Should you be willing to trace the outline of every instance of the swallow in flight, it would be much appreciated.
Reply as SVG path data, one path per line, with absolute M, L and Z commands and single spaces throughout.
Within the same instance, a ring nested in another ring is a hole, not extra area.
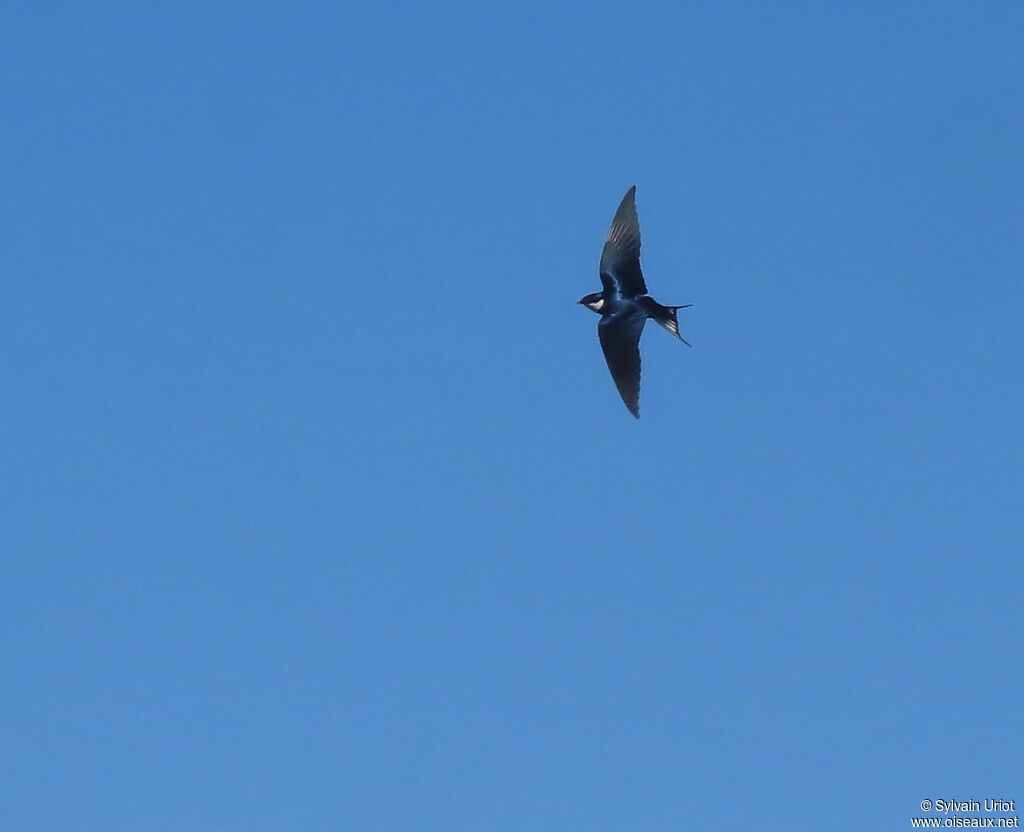
M 598 327 L 599 339 L 611 374 L 623 401 L 634 417 L 639 418 L 639 395 L 641 367 L 639 340 L 647 319 L 651 318 L 690 347 L 690 343 L 680 335 L 676 311 L 693 305 L 663 306 L 648 295 L 639 260 L 641 240 L 635 197 L 635 184 L 625 195 L 616 212 L 606 239 L 600 262 L 600 277 L 603 291 L 588 294 L 577 302 L 601 315 Z

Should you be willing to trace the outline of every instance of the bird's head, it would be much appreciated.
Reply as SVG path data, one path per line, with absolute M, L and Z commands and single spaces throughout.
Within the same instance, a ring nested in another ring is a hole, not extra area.
M 597 292 L 586 295 L 577 302 L 583 305 L 595 312 L 599 314 L 602 313 L 605 301 L 601 292 Z

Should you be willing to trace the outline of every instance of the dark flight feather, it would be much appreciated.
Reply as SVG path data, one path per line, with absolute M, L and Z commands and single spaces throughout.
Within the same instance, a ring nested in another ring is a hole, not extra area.
M 628 298 L 648 293 L 639 262 L 641 239 L 638 217 L 635 205 L 635 184 L 625 195 L 616 212 L 606 239 L 600 262 L 600 275 L 603 287 L 607 293 L 620 295 Z
M 639 418 L 639 399 L 641 368 L 639 342 L 647 317 L 640 309 L 634 309 L 603 317 L 598 326 L 600 342 L 611 374 L 622 399 L 634 417 Z

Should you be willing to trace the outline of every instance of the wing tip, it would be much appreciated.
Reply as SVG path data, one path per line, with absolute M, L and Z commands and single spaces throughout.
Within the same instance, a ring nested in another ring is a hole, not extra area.
M 630 395 L 628 399 L 626 395 L 622 395 L 623 401 L 627 408 L 636 420 L 640 418 L 639 397 L 639 391 L 638 389 L 634 395 Z

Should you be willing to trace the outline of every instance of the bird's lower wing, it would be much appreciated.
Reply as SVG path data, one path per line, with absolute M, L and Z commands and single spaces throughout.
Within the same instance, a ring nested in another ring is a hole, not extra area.
M 609 369 L 622 399 L 634 417 L 639 418 L 639 398 L 641 367 L 639 341 L 646 319 L 645 315 L 639 312 L 628 316 L 622 315 L 610 316 L 601 320 L 598 327 L 600 341 Z

